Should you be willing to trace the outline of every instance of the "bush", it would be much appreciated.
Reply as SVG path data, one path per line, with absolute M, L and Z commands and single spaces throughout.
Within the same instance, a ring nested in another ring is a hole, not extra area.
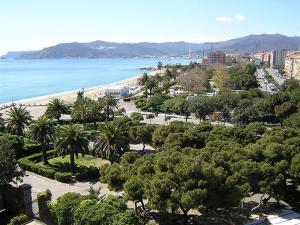
M 113 190 L 121 188 L 125 181 L 124 177 L 122 177 L 121 170 L 120 166 L 117 164 L 114 164 L 105 166 L 101 167 L 101 181 L 108 184 L 109 188 Z
M 138 216 L 133 212 L 129 211 L 125 211 L 125 212 L 117 214 L 115 217 L 113 222 L 112 225 L 136 225 L 140 224 Z
M 35 164 L 38 162 L 42 160 L 42 153 L 36 153 L 18 160 L 19 166 L 24 170 L 25 170 L 36 173 L 42 176 L 48 177 L 53 179 L 56 171 L 54 169 L 45 167 L 46 166 Z M 47 153 L 49 158 L 55 156 L 55 150 L 52 150 Z
M 96 179 L 98 180 L 100 176 L 99 169 L 96 167 L 79 167 L 79 172 L 74 176 L 76 176 L 76 180 L 81 181 L 87 180 L 90 179 Z
M 50 190 L 48 189 L 44 192 L 38 193 L 37 198 L 38 201 L 39 217 L 42 221 L 49 225 L 56 225 L 57 223 L 57 221 L 56 216 L 52 207 L 51 206 L 51 201 L 52 195 Z
M 9 225 L 21 225 L 28 221 L 29 220 L 28 216 L 24 214 L 20 214 L 20 215 L 13 217 L 10 221 Z
M 20 167 L 24 170 L 26 170 L 40 175 L 43 176 L 53 179 L 56 171 L 53 169 L 42 166 L 44 165 L 39 165 L 32 161 L 28 158 L 22 158 L 24 159 L 20 159 L 19 162 Z
M 62 182 L 67 183 L 73 182 L 73 177 L 72 179 L 73 174 L 70 172 L 56 172 L 54 176 L 54 178 L 58 181 Z
M 122 101 L 126 102 L 130 102 L 131 101 L 131 97 L 127 97 L 122 99 L 124 100 Z
M 83 200 L 83 196 L 79 195 L 81 194 L 75 193 L 70 192 L 68 193 L 67 193 L 57 199 L 57 202 L 54 207 L 55 213 L 57 217 L 58 225 L 69 225 L 74 224 L 74 213 L 79 206 L 80 206 L 80 202 Z

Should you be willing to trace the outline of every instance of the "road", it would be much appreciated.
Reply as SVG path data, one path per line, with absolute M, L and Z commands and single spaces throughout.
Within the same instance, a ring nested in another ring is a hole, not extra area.
M 268 68 L 267 71 L 280 86 L 285 82 L 285 79 L 281 78 L 281 77 L 277 70 L 270 68 Z
M 263 91 L 267 91 L 265 92 L 271 93 L 273 92 L 270 87 L 268 81 L 267 82 L 265 71 L 264 73 L 263 69 L 257 69 L 256 76 L 260 86 L 260 89 Z

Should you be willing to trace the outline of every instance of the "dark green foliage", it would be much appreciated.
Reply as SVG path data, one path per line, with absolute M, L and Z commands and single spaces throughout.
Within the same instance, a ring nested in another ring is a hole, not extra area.
M 70 225 L 74 224 L 74 214 L 77 207 L 79 207 L 80 204 L 83 199 L 83 198 L 80 194 L 76 193 L 70 193 L 67 193 L 57 199 L 57 203 L 54 206 L 54 210 L 57 218 L 58 224 L 59 225 Z
M 11 142 L 7 139 L 3 137 L 1 138 L 0 139 L 0 188 L 6 184 L 11 183 L 14 179 L 18 180 L 22 177 L 22 173 L 17 169 L 17 161 L 15 157 L 15 152 L 13 148 L 12 147 Z
M 52 194 L 50 190 L 48 188 L 45 192 L 41 192 L 37 194 L 38 205 L 39 213 L 39 218 L 44 222 L 47 224 L 52 225 L 57 225 L 57 219 L 53 208 L 51 204 Z
M 130 141 L 128 133 L 129 132 L 128 123 L 125 117 L 125 120 L 117 120 L 110 122 L 106 122 L 101 126 L 100 131 L 96 138 L 95 146 L 93 151 L 95 155 L 106 159 L 110 160 L 111 163 L 116 162 L 118 162 L 120 158 L 123 154 L 129 150 L 129 141 Z
M 50 101 L 47 107 L 45 115 L 49 118 L 54 119 L 56 119 L 59 124 L 60 120 L 60 119 L 63 114 L 68 114 L 69 112 L 69 107 L 63 100 L 59 99 L 54 99 Z
M 16 216 L 11 219 L 9 224 L 7 225 L 21 225 L 29 221 L 29 219 L 27 215 L 23 214 Z
M 134 112 L 130 115 L 131 119 L 135 122 L 139 122 L 144 120 L 143 115 L 140 113 Z
M 114 220 L 112 224 L 113 225 L 136 225 L 140 224 L 137 216 L 134 212 L 126 211 L 125 212 L 115 215 Z
M 196 97 L 194 97 L 189 104 L 189 108 L 191 112 L 195 113 L 196 117 L 200 119 L 200 121 L 206 119 L 206 116 L 210 115 L 214 110 L 215 104 L 214 99 L 210 97 L 200 96 Z
M 54 178 L 58 181 L 66 183 L 69 183 L 73 181 L 73 177 L 72 179 L 73 174 L 70 172 L 56 172 L 54 176 Z
M 300 88 L 299 81 L 294 78 L 289 78 L 291 79 L 286 80 L 281 87 L 282 90 L 285 91 L 291 92 L 292 91 L 296 89 L 299 89 Z
M 300 112 L 296 112 L 298 113 L 295 113 L 291 115 L 287 118 L 285 119 L 284 123 L 287 127 L 296 128 L 300 128 Z
M 291 169 L 290 167 L 292 175 L 297 179 L 300 179 L 300 153 L 299 153 L 293 157 L 291 164 Z
M 0 133 L 0 142 L 6 142 L 9 144 L 10 148 L 14 150 L 16 158 L 19 158 L 28 154 L 32 154 L 31 149 L 30 149 L 25 145 L 24 147 L 24 140 L 21 136 L 8 134 L 9 133 Z
M 124 177 L 122 176 L 122 172 L 120 166 L 117 164 L 113 164 L 110 166 L 105 166 L 101 167 L 100 172 L 101 170 L 101 181 L 106 183 L 108 184 L 110 189 L 117 189 L 121 188 L 125 181 Z
M 13 107 L 8 110 L 6 114 L 7 114 L 8 118 L 6 120 L 7 127 L 8 131 L 12 134 L 16 134 L 20 136 L 23 136 L 25 128 L 30 122 L 32 118 L 30 115 L 30 114 L 26 109 L 25 107 L 20 106 L 17 108 L 18 107 Z

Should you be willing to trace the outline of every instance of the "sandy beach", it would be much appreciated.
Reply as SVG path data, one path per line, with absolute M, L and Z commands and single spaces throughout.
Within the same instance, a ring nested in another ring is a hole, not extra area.
M 56 93 L 51 95 L 43 96 L 27 99 L 17 101 L 13 102 L 17 104 L 22 104 L 27 106 L 44 105 L 49 104 L 47 103 L 53 99 L 58 98 L 59 98 L 65 101 L 66 103 L 71 104 L 76 100 L 77 94 L 81 89 L 77 89 L 79 90 L 67 91 L 69 92 Z M 87 97 L 92 98 L 96 98 L 100 95 L 104 93 L 105 89 L 110 88 L 120 88 L 128 86 L 133 86 L 137 85 L 137 81 L 140 76 L 137 76 L 132 78 L 105 85 L 92 87 L 84 89 L 84 95 Z
M 27 106 L 32 106 L 47 105 L 52 99 L 59 98 L 65 101 L 66 103 L 71 104 L 76 100 L 77 94 L 78 92 L 82 90 L 83 89 L 79 89 L 75 90 L 69 91 L 64 92 L 56 93 L 48 95 L 14 101 L 14 103 L 18 105 L 21 104 Z M 96 98 L 100 95 L 104 93 L 105 89 L 121 88 L 124 87 L 136 86 L 139 78 L 143 75 L 141 74 L 136 76 L 123 80 L 108 84 L 104 85 L 86 88 L 84 89 L 84 93 L 85 97 L 94 98 Z M 156 74 L 160 72 L 159 70 L 156 70 L 146 73 L 151 76 Z M 5 105 L 9 105 L 12 103 L 2 103 L 0 106 Z M 0 111 L 1 113 L 1 108 Z
M 59 98 L 63 100 L 68 104 L 72 104 L 76 100 L 77 94 L 81 89 L 69 91 L 66 92 L 56 93 L 49 95 L 14 101 L 15 104 L 20 105 L 20 104 L 24 105 L 33 117 L 35 119 L 40 116 L 43 115 L 46 109 L 46 106 L 52 99 Z M 116 82 L 109 84 L 98 86 L 87 88 L 84 89 L 84 96 L 95 99 L 99 96 L 104 93 L 105 89 L 128 87 L 132 86 L 136 86 L 138 82 L 138 78 L 139 78 L 143 75 L 141 74 L 128 79 L 127 79 Z M 3 117 L 6 118 L 6 111 L 10 108 L 7 107 L 0 109 L 0 114 L 3 114 Z M 147 74 L 150 75 L 154 75 L 160 71 L 152 71 Z M 3 103 L 5 104 L 0 104 L 0 106 L 7 105 L 11 105 L 11 103 Z

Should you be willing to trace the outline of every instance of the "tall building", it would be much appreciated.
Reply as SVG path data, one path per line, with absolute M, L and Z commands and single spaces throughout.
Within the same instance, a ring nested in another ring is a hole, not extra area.
M 225 64 L 225 53 L 221 51 L 212 51 L 207 54 L 207 63 L 209 64 L 213 64 L 217 63 L 221 64 Z
M 288 77 L 292 77 L 298 80 L 300 80 L 300 52 L 288 52 L 285 61 L 285 69 L 284 67 L 285 72 Z
M 285 60 L 287 53 L 287 51 L 285 50 L 275 50 L 271 52 L 270 67 L 277 69 L 283 69 L 285 66 Z

